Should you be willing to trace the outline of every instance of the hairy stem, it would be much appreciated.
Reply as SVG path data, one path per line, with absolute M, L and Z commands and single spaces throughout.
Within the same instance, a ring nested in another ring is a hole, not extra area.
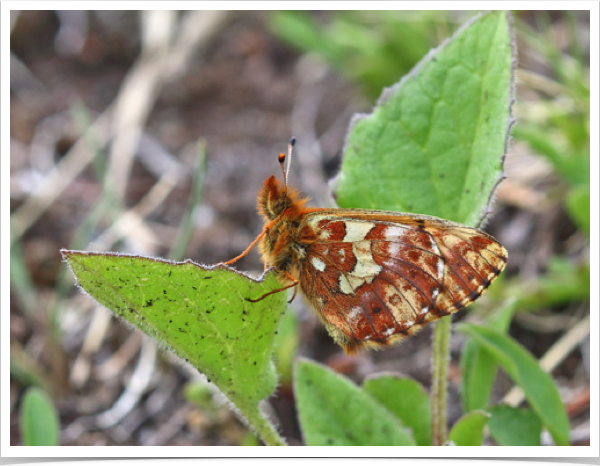
M 286 442 L 277 432 L 275 428 L 260 410 L 258 407 L 247 412 L 240 409 L 248 421 L 251 427 L 267 446 L 287 446 Z
M 443 445 L 447 437 L 447 378 L 449 359 L 449 346 L 451 330 L 451 316 L 447 316 L 437 321 L 435 325 L 433 348 L 432 381 L 431 398 L 432 445 Z

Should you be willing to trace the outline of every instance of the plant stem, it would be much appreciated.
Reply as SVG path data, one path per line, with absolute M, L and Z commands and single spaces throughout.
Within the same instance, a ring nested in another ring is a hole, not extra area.
M 449 346 L 451 330 L 451 316 L 446 316 L 436 322 L 435 327 L 433 349 L 432 379 L 431 400 L 432 443 L 435 446 L 443 445 L 447 437 L 447 378 L 449 359 Z
M 287 444 L 283 438 L 279 436 L 274 426 L 269 421 L 261 411 L 258 407 L 249 411 L 245 411 L 240 410 L 244 415 L 248 421 L 251 427 L 267 446 L 287 446 Z

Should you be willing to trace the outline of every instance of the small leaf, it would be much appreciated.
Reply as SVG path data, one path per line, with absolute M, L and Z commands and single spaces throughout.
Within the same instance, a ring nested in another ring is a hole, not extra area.
M 304 360 L 297 363 L 295 370 L 294 388 L 302 431 L 306 444 L 310 446 L 345 445 L 357 445 L 361 446 L 374 445 L 414 445 L 415 443 L 409 431 L 388 411 L 370 396 L 346 378 L 318 364 Z
M 470 412 L 474 410 L 487 408 L 497 371 L 497 364 L 495 358 L 488 350 L 475 340 L 469 339 L 464 345 L 460 360 L 462 376 L 462 403 L 464 412 Z M 516 309 L 516 302 L 513 300 L 506 305 L 492 314 L 485 323 L 495 328 L 503 333 L 507 332 L 513 315 Z
M 54 446 L 58 445 L 59 433 L 59 421 L 58 416 L 51 399 L 44 391 L 36 387 L 32 387 L 27 389 L 23 398 L 20 415 L 20 427 L 23 445 L 28 446 Z
M 505 405 L 497 405 L 487 409 L 491 415 L 488 425 L 490 434 L 501 446 L 541 446 L 541 436 L 542 424 L 538 416 L 532 411 L 528 409 L 520 409 Z
M 483 436 L 483 430 L 490 416 L 487 412 L 481 410 L 477 410 L 466 414 L 458 420 L 456 424 L 453 427 L 449 435 L 448 440 L 452 442 L 457 446 L 479 446 L 482 444 Z
M 225 266 L 204 267 L 190 261 L 174 262 L 150 258 L 103 253 L 94 253 L 62 250 L 63 257 L 67 260 L 81 287 L 100 303 L 160 342 L 164 346 L 205 374 L 245 415 L 257 412 L 258 403 L 272 393 L 276 386 L 276 374 L 271 356 L 274 336 L 285 307 L 286 293 L 275 293 L 256 303 L 248 302 L 246 297 L 257 298 L 281 286 L 273 272 L 267 273 L 262 280 L 255 280 Z
M 569 423 L 565 408 L 561 400 L 557 389 L 550 375 L 541 369 L 536 359 L 524 348 L 510 337 L 488 327 L 469 324 L 459 324 L 457 329 L 475 339 L 484 346 L 493 354 L 497 361 L 518 386 L 522 388 L 529 403 L 551 434 L 556 445 L 569 445 Z
M 363 390 L 384 406 L 401 421 L 403 425 L 411 428 L 417 445 L 422 446 L 431 446 L 431 419 L 429 397 L 421 384 L 412 379 L 398 375 L 387 374 L 379 376 L 375 375 L 367 379 L 364 383 Z
M 420 213 L 440 217 L 473 226 L 477 225 L 488 204 L 489 196 L 501 176 L 503 154 L 508 135 L 512 94 L 513 63 L 508 16 L 507 12 L 498 11 L 481 15 L 463 27 L 438 49 L 432 51 L 407 75 L 396 85 L 385 90 L 372 113 L 355 118 L 347 139 L 341 173 L 334 183 L 337 202 L 341 207 L 361 207 Z

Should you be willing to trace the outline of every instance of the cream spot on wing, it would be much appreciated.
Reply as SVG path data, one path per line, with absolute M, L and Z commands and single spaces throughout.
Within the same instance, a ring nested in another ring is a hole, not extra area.
M 437 288 L 433 290 L 432 295 L 432 301 L 435 301 L 437 297 L 439 294 L 439 288 Z
M 392 327 L 389 328 L 385 330 L 386 331 L 381 332 L 383 336 L 387 337 L 388 336 L 394 333 L 395 329 Z
M 352 294 L 353 292 L 353 288 L 345 274 L 341 273 L 339 277 L 339 287 L 341 292 L 345 294 Z
M 354 221 L 350 222 L 346 222 L 345 225 L 346 229 L 346 233 L 344 237 L 343 242 L 350 242 L 352 243 L 364 240 L 366 236 L 371 230 L 374 226 L 374 224 L 370 222 L 361 222 Z
M 407 232 L 406 228 L 395 226 L 387 226 L 384 233 L 386 240 L 394 242 L 397 242 L 401 240 Z
M 370 241 L 362 241 L 353 243 L 353 252 L 357 261 L 353 271 L 349 273 L 356 277 L 365 278 L 363 279 L 369 283 L 382 271 L 382 267 L 374 261 L 371 249 L 371 245 Z
M 400 249 L 400 244 L 396 243 L 390 242 L 387 247 L 388 253 L 391 257 L 397 257 L 399 253 Z
M 350 312 L 348 315 L 348 320 L 351 322 L 355 321 L 358 316 L 361 312 L 361 308 L 358 307 L 354 307 Z
M 319 258 L 315 256 L 314 255 L 311 259 L 311 262 L 314 267 L 321 272 L 322 272 L 325 270 L 326 266 L 326 264 Z
M 331 234 L 329 230 L 323 229 L 322 231 L 321 229 L 319 236 L 321 240 L 328 240 Z
M 431 243 L 432 249 L 435 254 L 440 255 L 441 255 L 439 248 L 435 240 L 432 237 Z
M 428 306 L 424 306 L 424 308 L 423 306 L 420 312 L 421 315 L 425 314 L 429 311 L 429 307 Z
M 371 284 L 375 277 L 382 271 L 382 267 L 374 261 L 370 245 L 370 241 L 361 241 L 352 243 L 353 252 L 357 262 L 353 270 L 347 274 L 340 274 L 339 280 L 340 290 L 346 294 L 350 294 L 365 283 Z
M 443 259 L 439 258 L 437 262 L 437 267 L 438 279 L 441 280 L 443 279 L 444 275 L 445 264 Z

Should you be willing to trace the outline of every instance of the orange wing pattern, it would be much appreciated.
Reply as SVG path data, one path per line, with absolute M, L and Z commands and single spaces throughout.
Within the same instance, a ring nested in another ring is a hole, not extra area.
M 379 348 L 396 342 L 416 332 L 424 325 L 461 309 L 479 297 L 504 268 L 508 253 L 493 237 L 479 230 L 434 217 L 408 214 L 351 209 L 337 210 L 324 209 L 306 214 L 303 227 L 304 237 L 311 240 L 305 244 L 306 255 L 301 264 L 299 276 L 301 290 L 318 313 L 332 337 L 350 354 L 360 347 Z

